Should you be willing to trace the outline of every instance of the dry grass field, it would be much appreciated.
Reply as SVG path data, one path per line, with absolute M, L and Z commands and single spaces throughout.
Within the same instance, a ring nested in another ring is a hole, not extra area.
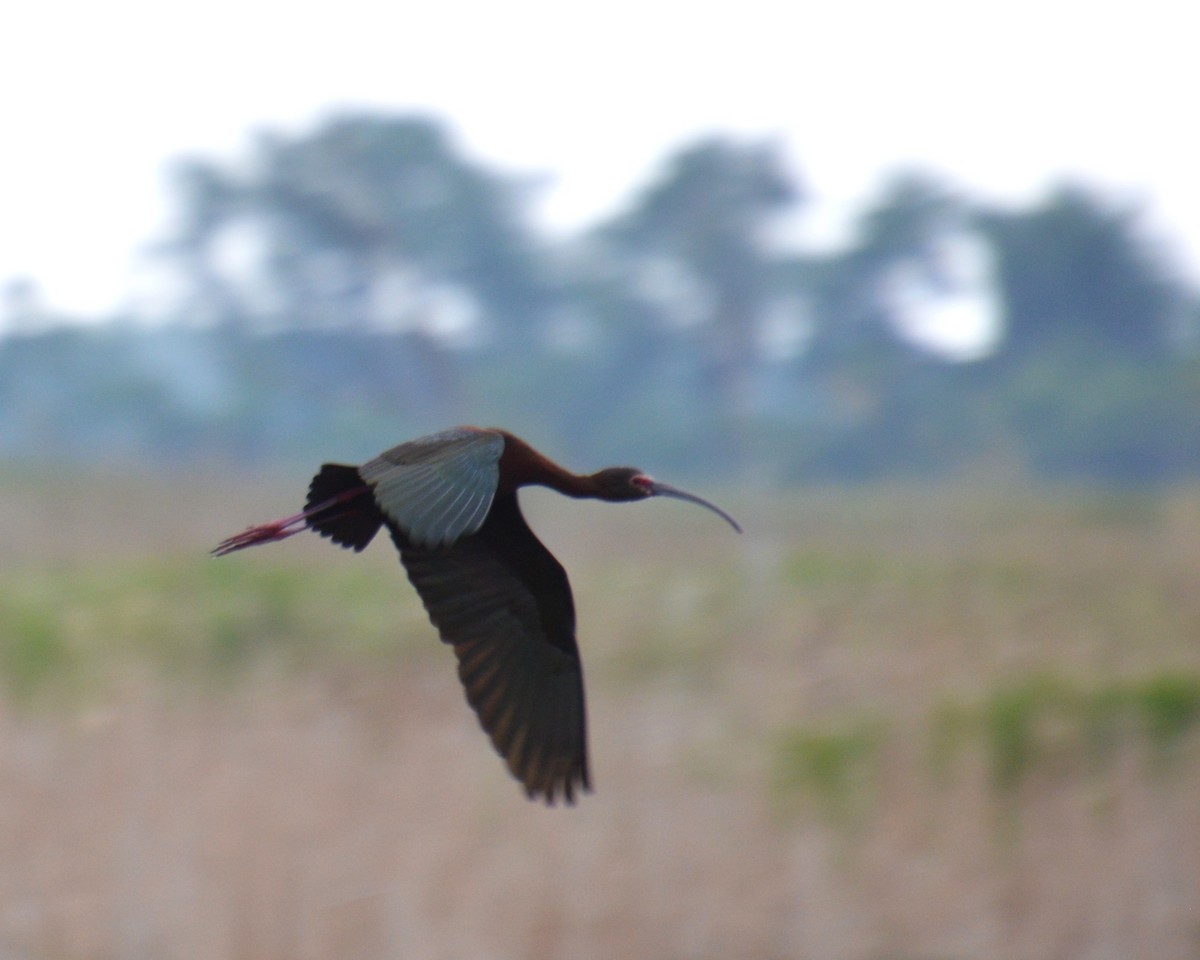
M 204 555 L 225 534 L 291 509 L 299 491 L 257 479 L 94 475 L 53 480 L 9 473 L 0 478 L 0 951 L 3 960 L 300 960 L 326 958 L 811 960 L 1196 960 L 1200 937 L 1200 493 L 1145 497 L 1078 493 L 906 489 L 714 495 L 745 523 L 742 539 L 706 513 L 668 502 L 620 507 L 568 502 L 535 490 L 524 499 L 532 523 L 573 574 L 588 685 L 595 792 L 572 809 L 529 804 L 492 752 L 459 691 L 450 651 L 437 642 L 386 541 L 355 558 L 311 537 L 214 561 Z

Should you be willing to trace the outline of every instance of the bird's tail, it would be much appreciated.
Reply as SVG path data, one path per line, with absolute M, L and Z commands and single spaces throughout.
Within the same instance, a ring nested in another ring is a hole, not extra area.
M 374 500 L 371 490 L 364 482 L 356 467 L 338 464 L 324 464 L 310 484 L 304 515 L 308 527 L 338 544 L 358 552 L 366 547 L 378 531 L 384 519 Z

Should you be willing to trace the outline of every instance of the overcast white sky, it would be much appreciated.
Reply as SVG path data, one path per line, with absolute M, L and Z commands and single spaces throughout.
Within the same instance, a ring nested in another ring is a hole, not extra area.
M 1018 0 L 984 5 L 952 0 L 854 0 L 805 4 L 763 0 L 707 4 L 622 0 L 586 5 L 553 0 L 444 0 L 415 4 L 356 1 L 309 5 L 279 0 L 212 0 L 188 5 L 147 0 L 64 2 L 10 4 L 0 16 L 0 281 L 23 274 L 38 279 L 53 307 L 81 314 L 112 309 L 126 298 L 138 247 L 165 231 L 163 162 L 190 151 L 231 158 L 245 151 L 250 130 L 264 126 L 303 129 L 340 104 L 420 110 L 449 120 L 467 152 L 502 170 L 553 175 L 539 212 L 544 223 L 568 229 L 614 211 L 670 151 L 697 135 L 721 131 L 778 138 L 812 193 L 811 229 L 827 236 L 901 164 L 925 167 L 979 196 L 1025 202 L 1067 175 L 1145 202 L 1150 226 L 1193 277 L 1200 277 L 1200 169 L 1195 100 L 1200 84 L 1193 15 L 1179 0 L 1100 4 L 1075 0 Z

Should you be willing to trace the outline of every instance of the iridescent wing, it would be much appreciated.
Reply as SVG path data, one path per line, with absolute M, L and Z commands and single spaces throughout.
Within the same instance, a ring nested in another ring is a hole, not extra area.
M 438 550 L 418 545 L 393 525 L 392 534 L 404 565 L 442 639 L 454 647 L 467 698 L 500 755 L 531 797 L 539 796 L 552 804 L 558 796 L 572 803 L 577 788 L 589 789 L 583 680 L 576 642 L 573 600 L 566 572 L 526 525 L 513 493 L 497 498 L 479 533 Z
M 435 547 L 451 543 L 478 530 L 488 515 L 499 481 L 499 460 L 504 447 L 504 438 L 499 432 L 469 428 L 459 428 L 410 441 L 391 449 L 359 468 L 362 480 L 373 488 L 376 503 L 386 518 L 400 528 L 414 545 Z

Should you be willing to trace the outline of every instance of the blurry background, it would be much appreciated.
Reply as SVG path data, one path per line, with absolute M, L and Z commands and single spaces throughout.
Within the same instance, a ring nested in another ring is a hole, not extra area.
M 0 953 L 7 957 L 431 957 L 912 958 L 1196 957 L 1200 952 L 1200 292 L 1200 208 L 1191 131 L 1190 37 L 1171 5 L 1151 0 L 1130 16 L 1068 2 L 1016 3 L 987 14 L 944 3 L 852 3 L 799 16 L 756 1 L 726 12 L 615 3 L 587 19 L 543 3 L 387 11 L 353 2 L 319 18 L 275 3 L 214 3 L 191 13 L 137 4 L 43 4 L 5 15 L 0 247 Z M 579 608 L 597 792 L 569 811 L 529 805 L 491 751 L 389 546 L 353 558 L 301 540 L 214 563 L 205 552 L 228 533 L 295 508 L 320 461 L 360 462 L 397 441 L 462 422 L 505 426 L 574 470 L 627 462 L 710 495 L 744 522 L 745 537 L 670 504 L 616 508 L 528 492 L 530 521 L 571 572 Z

